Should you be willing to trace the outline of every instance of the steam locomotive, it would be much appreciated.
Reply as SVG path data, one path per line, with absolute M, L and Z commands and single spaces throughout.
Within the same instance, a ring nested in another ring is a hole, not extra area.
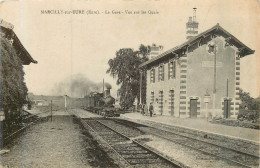
M 102 93 L 96 92 L 91 92 L 89 95 L 85 97 L 87 100 L 87 107 L 84 109 L 95 113 L 96 113 L 105 117 L 116 117 L 121 115 L 117 113 L 117 111 L 118 109 L 114 107 L 115 102 L 115 98 L 113 98 L 110 94 L 110 89 L 112 88 L 106 88 Z

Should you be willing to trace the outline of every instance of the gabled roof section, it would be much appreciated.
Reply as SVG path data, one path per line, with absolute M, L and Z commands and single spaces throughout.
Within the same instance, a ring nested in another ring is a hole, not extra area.
M 9 39 L 13 39 L 13 41 L 12 45 L 16 51 L 17 53 L 17 54 L 23 62 L 23 65 L 29 65 L 31 63 L 37 63 L 37 61 L 33 59 L 26 49 L 24 47 L 17 36 L 14 32 L 13 30 L 14 26 L 11 24 L 1 19 L 0 20 L 0 32 L 4 34 L 5 37 Z
M 255 51 L 251 49 L 244 44 L 231 34 L 223 28 L 218 24 L 213 27 L 209 29 L 190 39 L 184 43 L 169 50 L 159 55 L 158 56 L 143 63 L 139 66 L 140 68 L 145 66 L 158 60 L 172 53 L 178 53 L 176 52 L 185 50 L 185 48 L 189 46 L 198 40 L 207 36 L 210 34 L 212 34 L 222 32 L 226 39 L 227 40 L 238 48 L 240 53 L 240 57 L 243 57 L 247 55 L 253 54 Z

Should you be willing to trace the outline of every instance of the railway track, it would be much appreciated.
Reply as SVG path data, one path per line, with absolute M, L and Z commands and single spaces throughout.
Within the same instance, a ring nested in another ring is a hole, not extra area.
M 82 124 L 90 129 L 107 142 L 107 146 L 108 144 L 119 157 L 120 157 L 121 161 L 123 160 L 127 166 L 128 167 L 136 167 L 140 168 L 145 167 L 150 167 L 171 168 L 171 167 L 175 168 L 186 167 L 181 164 L 174 161 L 166 157 L 147 147 L 132 139 L 132 137 L 140 133 L 132 131 L 132 132 L 129 137 L 124 134 L 102 122 L 102 118 L 101 120 L 98 120 L 93 118 L 89 119 L 82 119 Z
M 132 127 L 136 129 L 138 129 L 148 134 L 151 134 L 167 140 L 187 147 L 201 152 L 207 155 L 215 157 L 226 161 L 232 165 L 236 165 L 238 167 L 249 167 L 258 168 L 259 166 L 259 156 L 251 153 L 245 152 L 227 147 L 221 146 L 220 145 L 197 138 L 179 133 L 156 127 L 156 128 L 151 126 L 145 125 L 143 125 L 143 127 L 138 126 L 136 123 L 127 121 L 126 120 L 116 119 L 110 119 L 117 123 L 128 127 Z
M 151 127 L 155 128 L 159 128 L 166 131 L 180 134 L 184 136 L 186 136 L 200 140 L 205 141 L 212 144 L 216 144 L 216 145 L 231 149 L 240 152 L 245 153 L 249 155 L 253 155 L 259 157 L 259 143 L 251 141 L 248 141 L 240 139 L 218 135 L 213 133 L 209 133 L 202 131 L 186 128 L 181 127 L 177 126 L 173 126 L 161 124 L 153 122 L 142 122 L 142 124 Z

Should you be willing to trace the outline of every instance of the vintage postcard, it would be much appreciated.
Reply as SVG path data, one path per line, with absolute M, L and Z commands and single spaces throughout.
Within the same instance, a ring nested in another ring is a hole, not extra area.
M 173 167 L 209 168 L 230 167 L 259 167 L 260 87 L 259 73 L 260 69 L 260 5 L 259 0 L 107 0 L 8 0 L 0 2 L 0 114 L 0 167 L 10 168 L 15 167 L 49 168 L 118 167 L 154 168 Z

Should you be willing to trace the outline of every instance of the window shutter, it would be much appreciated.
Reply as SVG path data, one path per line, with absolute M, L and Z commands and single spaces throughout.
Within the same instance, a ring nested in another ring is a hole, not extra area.
M 154 69 L 151 69 L 150 72 L 150 83 L 153 83 L 154 81 Z
M 150 83 L 152 83 L 152 68 L 150 71 Z
M 162 78 L 161 76 L 162 81 L 164 81 L 164 65 L 162 65 L 161 72 L 162 70 L 161 74 Z
M 155 69 L 153 69 L 153 83 L 155 83 Z
M 176 76 L 176 61 L 174 61 L 173 64 L 173 73 L 172 71 L 173 75 L 173 78 L 177 77 Z
M 169 62 L 168 65 L 168 79 L 170 79 L 170 66 L 171 62 Z
M 160 64 L 158 67 L 158 81 L 160 81 Z

